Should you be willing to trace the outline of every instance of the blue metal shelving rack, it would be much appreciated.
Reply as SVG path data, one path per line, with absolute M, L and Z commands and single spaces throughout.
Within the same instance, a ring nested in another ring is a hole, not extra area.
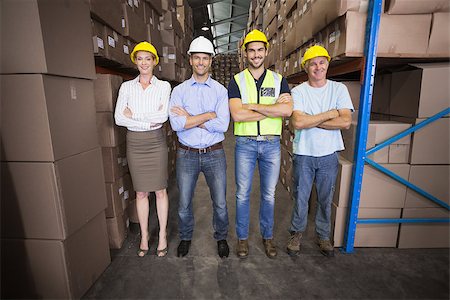
M 367 158 L 367 156 L 387 146 L 401 138 L 412 133 L 429 124 L 450 113 L 450 108 L 445 109 L 434 116 L 389 139 L 373 148 L 366 151 L 368 129 L 370 118 L 372 95 L 376 65 L 376 55 L 378 40 L 378 35 L 381 13 L 382 0 L 370 0 L 369 3 L 366 27 L 365 47 L 364 54 L 365 59 L 363 84 L 361 89 L 357 131 L 356 132 L 356 139 L 353 170 L 350 193 L 350 207 L 348 215 L 348 220 L 344 240 L 344 246 L 341 250 L 345 253 L 353 253 L 354 249 L 354 242 L 357 224 L 375 224 L 398 223 L 423 223 L 450 222 L 450 219 L 364 219 L 358 219 L 359 203 L 365 162 L 425 197 L 445 208 L 450 211 L 450 206 L 442 200 L 440 200 L 373 161 Z

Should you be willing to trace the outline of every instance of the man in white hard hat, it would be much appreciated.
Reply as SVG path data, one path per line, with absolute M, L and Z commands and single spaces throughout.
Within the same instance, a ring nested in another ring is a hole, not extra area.
M 345 85 L 326 78 L 330 57 L 327 50 L 319 45 L 314 45 L 305 52 L 301 64 L 308 76 L 307 81 L 292 89 L 292 96 L 294 100 L 294 109 L 289 123 L 295 130 L 295 138 L 293 144 L 294 163 L 293 176 L 294 207 L 289 230 L 291 234 L 287 244 L 287 252 L 291 255 L 299 254 L 302 235 L 306 229 L 308 213 L 308 202 L 314 181 L 317 190 L 318 204 L 315 222 L 316 228 L 317 240 L 321 253 L 328 257 L 334 256 L 334 249 L 330 239 L 330 224 L 331 208 L 337 174 L 339 165 L 337 151 L 343 150 L 344 146 L 340 130 L 349 128 L 352 118 L 351 114 L 353 107 L 349 93 Z
M 178 223 L 179 229 L 180 243 L 177 250 L 177 256 L 183 257 L 188 254 L 194 229 L 193 200 L 194 192 L 199 173 L 203 172 L 210 191 L 213 208 L 213 219 L 214 237 L 217 241 L 218 253 L 219 257 L 229 257 L 229 248 L 226 240 L 229 226 L 226 199 L 226 160 L 222 142 L 230 120 L 227 91 L 225 87 L 210 77 L 209 70 L 214 54 L 214 48 L 211 42 L 201 35 L 192 41 L 188 50 L 189 60 L 193 73 L 192 77 L 174 88 L 171 96 L 169 117 L 172 128 L 177 132 L 179 143 L 177 153 L 176 172 L 179 195 Z M 205 199 L 197 199 L 202 202 Z

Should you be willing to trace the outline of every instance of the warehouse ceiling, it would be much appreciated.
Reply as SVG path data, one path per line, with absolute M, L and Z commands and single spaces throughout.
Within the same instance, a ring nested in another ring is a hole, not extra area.
M 249 8 L 251 0 L 187 0 L 193 10 L 194 26 L 194 36 L 204 35 L 213 41 L 217 53 L 236 53 L 238 46 L 238 42 L 243 35 L 247 25 L 248 19 Z M 202 30 L 203 26 L 209 29 L 206 31 Z

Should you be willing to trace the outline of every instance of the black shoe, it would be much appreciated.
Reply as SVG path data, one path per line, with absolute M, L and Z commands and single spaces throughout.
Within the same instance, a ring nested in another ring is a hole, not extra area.
M 230 256 L 229 255 L 229 247 L 226 240 L 221 240 L 217 241 L 218 250 L 218 254 L 221 258 Z
M 177 256 L 179 257 L 183 257 L 187 255 L 188 254 L 191 242 L 190 240 L 182 240 L 179 245 L 177 249 Z

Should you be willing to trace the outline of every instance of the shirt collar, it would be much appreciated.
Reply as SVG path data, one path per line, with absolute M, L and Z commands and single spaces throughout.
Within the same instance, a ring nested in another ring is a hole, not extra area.
M 157 79 L 155 75 L 152 75 L 152 77 L 150 81 L 151 86 L 152 85 L 155 85 L 158 79 Z M 135 84 L 140 84 L 139 81 L 140 75 L 139 75 L 133 80 Z
M 212 79 L 210 75 L 209 75 L 207 80 L 203 83 L 196 82 L 196 81 L 193 76 L 193 74 L 190 79 L 188 81 L 191 86 L 195 84 L 200 84 L 198 85 L 202 84 L 207 85 L 209 87 L 213 86 L 212 85 Z

